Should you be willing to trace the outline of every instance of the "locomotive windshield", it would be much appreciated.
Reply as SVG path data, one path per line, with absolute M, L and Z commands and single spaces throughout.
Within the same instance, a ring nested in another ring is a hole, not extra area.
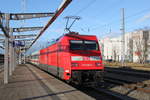
M 96 41 L 82 40 L 71 40 L 70 43 L 70 50 L 98 50 L 98 45 Z

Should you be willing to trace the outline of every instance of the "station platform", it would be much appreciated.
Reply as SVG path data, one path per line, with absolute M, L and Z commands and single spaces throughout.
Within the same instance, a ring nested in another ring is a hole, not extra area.
M 24 65 L 18 65 L 13 73 L 13 75 L 9 77 L 9 83 L 5 85 L 4 86 L 3 79 L 3 72 L 0 73 L 0 100 L 91 100 L 95 99 L 82 92 L 61 81 L 52 76 L 45 72 L 37 68 L 32 65 L 28 64 Z

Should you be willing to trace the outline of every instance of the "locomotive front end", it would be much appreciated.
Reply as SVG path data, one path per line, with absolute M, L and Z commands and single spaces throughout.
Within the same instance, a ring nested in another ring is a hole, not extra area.
M 87 85 L 92 84 L 96 84 L 102 81 L 103 76 L 103 72 L 104 66 L 103 67 L 101 52 L 96 37 L 92 36 L 83 36 L 81 37 L 73 40 L 73 39 L 69 41 L 70 43 L 70 59 L 72 75 L 71 76 L 72 81 L 76 82 L 76 83 L 81 85 L 85 84 Z

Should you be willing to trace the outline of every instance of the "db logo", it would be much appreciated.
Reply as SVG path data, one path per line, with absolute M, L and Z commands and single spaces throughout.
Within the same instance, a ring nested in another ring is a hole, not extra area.
M 83 57 L 83 60 L 86 61 L 90 60 L 90 58 L 88 57 Z

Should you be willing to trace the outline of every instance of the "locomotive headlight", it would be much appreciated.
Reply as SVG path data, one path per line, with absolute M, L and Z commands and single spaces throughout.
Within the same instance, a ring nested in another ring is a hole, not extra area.
M 96 62 L 95 64 L 97 67 L 101 66 L 101 63 L 100 62 Z
M 65 70 L 66 73 L 69 73 L 69 70 Z
M 71 63 L 72 68 L 73 67 L 77 67 L 78 65 L 78 63 Z

